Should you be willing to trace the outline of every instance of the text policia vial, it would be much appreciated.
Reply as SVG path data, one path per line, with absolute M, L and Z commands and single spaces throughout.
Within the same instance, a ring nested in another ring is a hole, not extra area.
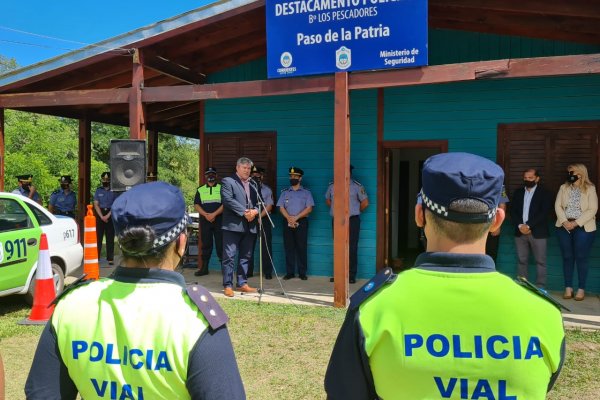
M 116 344 L 109 343 L 105 345 L 95 341 L 91 343 L 84 341 L 78 340 L 72 342 L 72 355 L 74 360 L 85 358 L 92 362 L 98 362 L 108 364 L 118 364 L 130 367 L 137 370 L 143 368 L 150 370 L 170 372 L 173 370 L 166 351 L 156 351 L 152 349 L 143 350 L 124 346 L 120 349 Z M 91 377 L 91 382 L 96 392 L 99 397 L 108 397 L 114 399 L 134 398 L 140 400 L 144 399 L 142 387 L 133 387 L 128 384 L 121 384 L 113 381 L 99 380 Z
M 417 334 L 405 334 L 404 339 L 404 351 L 406 357 L 418 357 L 424 355 L 440 358 L 448 357 L 468 359 L 482 359 L 487 358 L 497 360 L 509 358 L 517 360 L 527 360 L 543 358 L 543 354 L 540 339 L 535 336 L 528 337 L 495 335 L 487 337 L 476 335 L 468 339 L 459 335 L 446 336 L 441 334 L 432 334 L 428 336 Z M 433 376 L 433 380 L 442 398 L 455 398 L 456 394 L 460 393 L 460 399 L 486 399 L 517 400 L 517 396 L 507 394 L 507 380 L 492 381 L 482 377 L 475 382 L 465 378 Z

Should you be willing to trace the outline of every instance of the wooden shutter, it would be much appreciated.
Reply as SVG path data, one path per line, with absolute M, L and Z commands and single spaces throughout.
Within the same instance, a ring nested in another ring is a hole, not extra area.
M 235 173 L 235 165 L 237 160 L 241 157 L 247 157 L 251 159 L 255 165 L 265 168 L 266 172 L 265 183 L 273 189 L 273 193 L 276 194 L 276 133 L 272 132 L 250 132 L 246 133 L 214 133 L 205 135 L 207 162 L 205 166 L 212 166 L 216 168 L 221 178 L 228 176 Z
M 599 156 L 598 141 L 600 130 L 600 121 L 584 122 L 574 122 L 510 124 L 498 124 L 498 162 L 504 168 L 506 177 L 505 183 L 510 194 L 521 185 L 523 172 L 528 168 L 535 168 L 539 170 L 542 176 L 542 184 L 553 193 L 557 193 L 560 186 L 565 182 L 567 165 L 574 163 L 582 163 L 587 167 L 591 181 L 598 187 L 598 160 Z

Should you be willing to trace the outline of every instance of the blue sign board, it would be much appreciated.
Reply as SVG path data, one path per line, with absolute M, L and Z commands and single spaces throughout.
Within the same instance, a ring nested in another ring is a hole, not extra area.
M 427 43 L 428 31 L 427 0 L 266 0 L 267 44 L 267 56 L 268 78 L 275 78 L 349 71 L 413 67 L 427 65 L 428 60 Z

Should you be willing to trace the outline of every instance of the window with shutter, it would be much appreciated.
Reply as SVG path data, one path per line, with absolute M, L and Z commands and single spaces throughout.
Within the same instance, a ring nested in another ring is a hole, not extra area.
M 237 159 L 241 157 L 246 157 L 252 160 L 255 165 L 265 168 L 266 172 L 265 183 L 273 189 L 273 193 L 277 193 L 275 184 L 276 182 L 276 132 L 244 132 L 242 133 L 213 133 L 205 135 L 205 140 L 207 160 L 205 167 L 210 165 L 216 168 L 221 178 L 228 176 L 235 173 L 235 167 Z
M 536 168 L 541 172 L 543 185 L 553 193 L 557 193 L 559 188 L 565 181 L 567 165 L 574 163 L 583 163 L 587 168 L 591 181 L 598 187 L 598 166 L 599 151 L 598 140 L 600 133 L 600 121 L 572 122 L 498 124 L 498 162 L 504 169 L 506 177 L 505 184 L 509 193 L 513 192 L 521 185 L 523 172 L 528 168 Z

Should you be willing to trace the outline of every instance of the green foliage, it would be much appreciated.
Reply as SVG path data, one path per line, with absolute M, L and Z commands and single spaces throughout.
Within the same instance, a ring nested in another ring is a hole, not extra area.
M 16 60 L 16 59 L 12 58 L 8 58 L 4 56 L 0 55 L 0 75 L 15 69 L 18 67 Z
M 58 188 L 58 178 L 62 175 L 71 175 L 73 182 L 73 190 L 78 191 L 78 160 L 79 154 L 78 121 L 74 120 L 10 110 L 5 110 L 5 191 L 11 191 L 17 187 L 16 175 L 29 173 L 34 175 L 33 183 L 47 205 L 51 193 Z M 188 204 L 192 203 L 198 180 L 198 141 L 179 138 L 171 135 L 159 135 L 158 178 L 181 188 Z M 93 194 L 98 186 L 101 173 L 109 170 L 109 151 L 111 139 L 126 139 L 130 136 L 128 129 L 124 127 L 92 123 L 91 175 L 90 193 Z

